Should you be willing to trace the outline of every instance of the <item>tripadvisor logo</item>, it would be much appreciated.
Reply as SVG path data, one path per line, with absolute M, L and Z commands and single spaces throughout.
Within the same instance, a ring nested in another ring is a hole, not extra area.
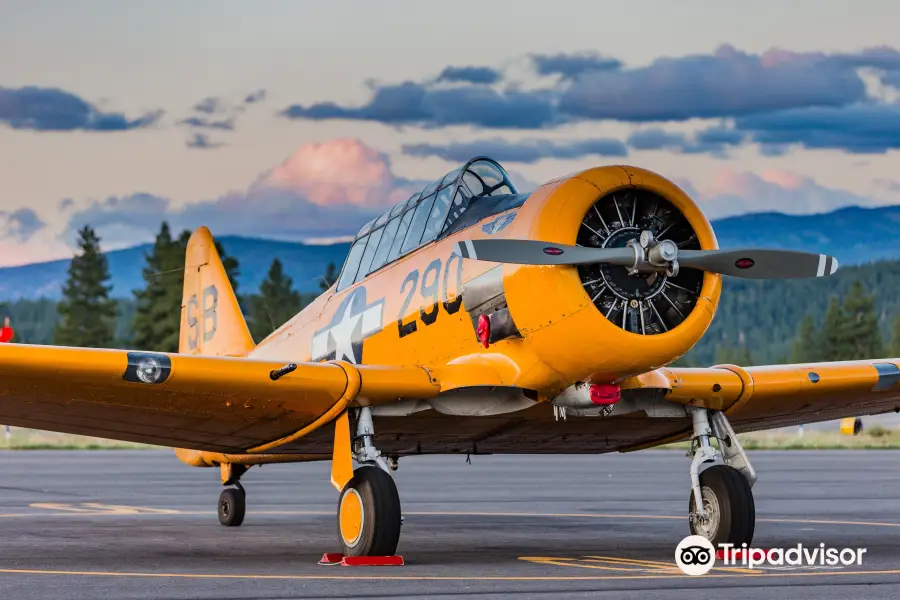
M 707 538 L 696 535 L 692 535 L 683 539 L 676 548 L 675 555 L 675 561 L 679 568 L 687 575 L 705 575 L 714 565 L 716 557 L 716 551 L 713 545 Z
M 805 547 L 801 544 L 788 548 L 775 548 L 767 550 L 749 547 L 745 543 L 738 547 L 730 543 L 719 544 L 717 550 L 708 539 L 701 536 L 694 535 L 684 538 L 675 549 L 675 562 L 686 575 L 704 575 L 714 567 L 717 558 L 722 560 L 724 567 L 745 567 L 752 570 L 757 567 L 814 566 L 861 565 L 863 556 L 868 550 L 864 548 L 831 548 L 822 543 L 813 547 Z

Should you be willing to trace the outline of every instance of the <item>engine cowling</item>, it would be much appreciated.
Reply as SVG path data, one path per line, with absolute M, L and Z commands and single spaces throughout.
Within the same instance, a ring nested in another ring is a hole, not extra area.
M 711 323 L 721 293 L 721 275 L 686 269 L 676 274 L 641 273 L 629 274 L 627 267 L 608 265 L 550 266 L 505 265 L 504 282 L 510 312 L 518 328 L 540 360 L 568 381 L 613 381 L 663 366 L 683 355 L 701 338 Z M 642 231 L 651 230 L 658 239 L 671 239 L 682 249 L 718 249 L 713 229 L 695 202 L 672 182 L 652 172 L 634 167 L 596 167 L 540 187 L 526 202 L 516 219 L 518 226 L 508 236 L 587 246 L 619 247 L 639 238 Z

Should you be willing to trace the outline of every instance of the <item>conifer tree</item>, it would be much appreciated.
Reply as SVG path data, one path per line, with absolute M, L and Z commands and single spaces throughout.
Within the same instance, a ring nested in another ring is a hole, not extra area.
M 834 296 L 830 301 L 824 318 L 821 336 L 821 347 L 822 361 L 849 360 L 850 353 L 846 345 L 846 337 L 844 332 L 846 327 L 846 321 L 841 302 Z
M 71 261 L 68 271 L 68 278 L 63 290 L 63 298 L 57 307 L 60 321 L 55 331 L 54 341 L 56 345 L 89 347 L 109 347 L 113 345 L 116 315 L 116 301 L 109 298 L 112 286 L 106 284 L 110 278 L 107 259 L 101 252 L 99 238 L 91 227 L 86 225 L 79 232 L 78 244 L 81 250 Z
M 868 294 L 861 282 L 857 280 L 853 284 L 843 303 L 843 309 L 845 321 L 844 334 L 844 342 L 849 360 L 879 358 L 884 355 L 884 347 L 878 326 L 878 316 L 876 312 L 873 296 Z
M 893 357 L 900 357 L 900 312 L 894 318 L 892 322 L 892 335 L 890 351 L 890 355 Z
M 259 294 L 251 296 L 251 329 L 254 339 L 260 341 L 270 334 L 278 327 L 294 316 L 301 308 L 301 296 L 293 287 L 292 279 L 284 273 L 283 266 L 280 260 L 276 258 L 272 263 L 267 276 L 261 283 L 259 289 Z
M 752 365 L 752 359 L 747 345 L 741 344 L 734 346 L 722 344 L 716 347 L 715 360 L 715 364 L 735 364 L 739 366 L 748 366 Z
M 143 271 L 143 275 L 146 285 L 144 289 L 134 291 L 137 305 L 132 325 L 134 347 L 142 350 L 166 352 L 178 352 L 183 281 L 184 275 L 184 250 L 179 241 L 173 240 L 168 223 L 163 221 L 151 253 L 146 258 L 147 263 Z
M 807 314 L 800 326 L 792 348 L 790 361 L 794 363 L 816 362 L 822 360 L 821 334 L 817 328 L 814 320 L 812 314 Z

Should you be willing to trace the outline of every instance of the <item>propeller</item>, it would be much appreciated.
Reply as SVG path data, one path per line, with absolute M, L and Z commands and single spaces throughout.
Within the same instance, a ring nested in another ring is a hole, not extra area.
M 656 240 L 652 231 L 646 230 L 641 233 L 639 240 L 631 240 L 626 247 L 591 247 L 564 245 L 535 240 L 503 239 L 483 239 L 458 241 L 453 250 L 465 258 L 492 262 L 531 265 L 573 265 L 603 263 L 627 267 L 629 274 L 648 273 L 664 273 L 670 277 L 676 276 L 681 268 L 694 269 L 749 279 L 786 279 L 819 277 L 834 274 L 838 269 L 838 260 L 828 255 L 785 250 L 759 249 L 712 250 L 680 250 L 675 242 L 668 240 Z

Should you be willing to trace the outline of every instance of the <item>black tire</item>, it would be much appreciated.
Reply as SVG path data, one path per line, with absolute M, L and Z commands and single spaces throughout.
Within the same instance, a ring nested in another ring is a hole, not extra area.
M 353 478 L 344 486 L 339 498 L 337 513 L 337 535 L 342 554 L 346 556 L 391 556 L 395 554 L 399 540 L 401 524 L 401 509 L 398 491 L 392 477 L 377 466 L 366 465 L 355 469 Z M 356 495 L 356 498 L 347 498 L 346 502 L 361 502 L 361 525 L 355 538 L 345 539 L 341 521 L 343 504 L 347 495 Z
M 236 527 L 242 524 L 245 516 L 246 504 L 245 494 L 243 490 L 238 488 L 225 488 L 220 495 L 218 505 L 218 515 L 220 523 L 225 526 Z
M 731 543 L 738 547 L 745 543 L 749 546 L 752 541 L 755 529 L 755 504 L 750 486 L 745 477 L 735 468 L 725 465 L 715 465 L 700 473 L 701 492 L 706 500 L 708 494 L 718 507 L 716 524 L 711 521 L 708 528 L 690 521 L 690 530 L 693 535 L 700 535 L 710 540 L 714 546 L 723 543 Z M 696 508 L 693 492 L 689 495 L 689 511 L 694 512 Z

